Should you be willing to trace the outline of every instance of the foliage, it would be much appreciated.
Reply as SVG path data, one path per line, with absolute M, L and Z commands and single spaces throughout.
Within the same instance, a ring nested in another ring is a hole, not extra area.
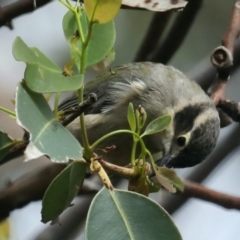
M 113 191 L 103 188 L 96 196 L 92 203 L 88 213 L 86 228 L 86 239 L 97 239 L 101 240 L 110 239 L 175 239 L 181 240 L 180 234 L 166 211 L 158 206 L 157 204 L 148 198 L 136 193 L 119 190 L 113 190 Z M 153 218 L 153 221 L 149 220 Z
M 16 60 L 26 62 L 26 67 L 23 81 L 17 86 L 16 101 L 16 114 L 2 107 L 0 109 L 17 118 L 17 122 L 29 135 L 29 139 L 14 140 L 5 133 L 0 132 L 0 160 L 17 144 L 28 143 L 25 154 L 29 160 L 46 154 L 54 162 L 65 163 L 69 165 L 55 178 L 46 191 L 43 199 L 42 220 L 45 223 L 50 221 L 57 222 L 61 213 L 70 206 L 74 198 L 77 194 L 83 183 L 87 167 L 99 175 L 103 182 L 109 189 L 105 188 L 98 193 L 91 205 L 86 226 L 86 239 L 117 239 L 118 231 L 120 238 L 127 236 L 123 239 L 139 239 L 139 236 L 145 236 L 145 239 L 166 239 L 173 240 L 182 238 L 168 214 L 158 205 L 146 197 L 136 193 L 116 190 L 112 187 L 111 182 L 101 164 L 97 161 L 94 151 L 100 142 L 113 135 L 121 133 L 132 134 L 133 142 L 131 164 L 132 172 L 129 176 L 129 189 L 147 196 L 150 192 L 154 192 L 162 186 L 171 192 L 182 191 L 184 186 L 173 170 L 157 167 L 150 152 L 146 147 L 144 141 L 144 136 L 164 131 L 172 121 L 171 116 L 167 115 L 158 118 L 146 125 L 147 116 L 145 110 L 140 106 L 136 110 L 130 102 L 127 115 L 130 128 L 108 133 L 90 146 L 88 140 L 83 114 L 80 115 L 80 122 L 83 146 L 75 139 L 61 123 L 61 114 L 58 110 L 58 104 L 60 93 L 66 91 L 77 91 L 79 103 L 83 103 L 84 75 L 87 67 L 95 65 L 104 60 L 107 56 L 112 54 L 116 35 L 113 20 L 121 6 L 121 1 L 93 0 L 85 0 L 85 8 L 77 2 L 75 6 L 71 5 L 69 1 L 61 0 L 59 1 L 69 9 L 63 19 L 63 29 L 71 54 L 71 58 L 62 69 L 54 63 L 37 48 L 28 47 L 20 37 L 16 38 L 13 44 L 13 54 Z M 46 93 L 56 93 L 53 112 L 48 103 Z M 149 177 L 148 165 L 153 169 L 156 176 L 155 181 Z M 137 145 L 140 145 L 140 155 L 136 156 Z M 129 170 L 123 167 L 123 173 Z

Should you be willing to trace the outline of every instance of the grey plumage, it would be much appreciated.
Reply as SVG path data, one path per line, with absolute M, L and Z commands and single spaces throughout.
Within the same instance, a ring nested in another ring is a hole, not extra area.
M 218 113 L 214 105 L 210 99 L 196 83 L 187 79 L 185 75 L 172 67 L 146 62 L 140 63 L 131 63 L 106 71 L 94 80 L 86 84 L 84 93 L 86 97 L 93 92 L 97 95 L 98 101 L 91 106 L 85 116 L 87 129 L 90 143 L 92 143 L 105 134 L 111 131 L 119 129 L 129 129 L 127 118 L 127 110 L 129 102 L 132 102 L 136 109 L 140 104 L 147 113 L 147 123 L 165 114 L 170 114 L 173 120 L 169 127 L 163 132 L 149 136 L 144 137 L 147 147 L 153 154 L 163 150 L 164 158 L 158 163 L 171 167 L 186 167 L 195 165 L 202 161 L 212 150 L 216 143 L 219 133 L 220 123 Z M 132 143 L 132 136 L 127 134 L 120 134 L 112 137 L 100 145 L 99 149 L 104 148 L 107 146 L 115 145 L 116 149 L 111 151 L 107 154 L 100 150 L 96 151 L 101 155 L 103 155 L 105 160 L 121 165 L 125 165 L 129 163 Z M 79 120 L 77 119 L 67 127 L 81 142 L 79 126 Z M 60 105 L 60 109 L 67 109 L 71 105 L 77 105 L 77 99 L 73 98 L 72 100 L 68 100 Z

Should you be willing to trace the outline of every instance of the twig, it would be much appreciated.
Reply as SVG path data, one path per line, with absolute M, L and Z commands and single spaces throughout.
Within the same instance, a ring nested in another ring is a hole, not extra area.
M 220 108 L 228 115 L 233 119 L 231 120 L 237 121 L 235 122 L 240 122 L 240 104 L 239 102 L 237 103 L 233 101 L 227 100 L 220 100 L 218 106 Z
M 174 24 L 171 29 L 164 42 L 161 44 L 159 46 L 155 51 L 153 55 L 149 57 L 148 61 L 159 62 L 165 64 L 170 60 L 176 51 L 177 51 L 187 35 L 190 29 L 201 6 L 203 1 L 201 0 L 189 0 L 189 1 L 185 8 L 184 9 L 178 16 L 175 20 Z
M 230 24 L 226 34 L 225 35 L 222 41 L 222 46 L 217 47 L 213 52 L 211 56 L 211 60 L 217 71 L 218 75 L 216 79 L 212 85 L 209 90 L 209 93 L 215 104 L 217 106 L 220 99 L 225 99 L 226 85 L 226 84 L 229 79 L 233 64 L 233 54 L 235 42 L 238 37 L 239 37 L 240 29 L 240 1 L 238 0 L 235 3 L 235 4 Z
M 199 184 L 188 181 L 184 183 L 185 187 L 183 193 L 178 193 L 189 198 L 193 197 L 194 198 L 200 199 L 217 204 L 218 205 L 228 209 L 235 209 L 240 210 L 240 197 L 233 196 L 215 191 L 205 187 Z
M 0 27 L 5 25 L 11 29 L 13 29 L 12 22 L 11 24 L 12 19 L 13 19 L 23 14 L 31 12 L 40 7 L 52 1 L 50 0 L 20 0 L 18 1 L 13 3 L 6 6 L 2 8 L 0 8 Z
M 160 12 L 154 14 L 150 24 L 148 30 L 136 56 L 134 61 L 136 62 L 141 61 L 145 61 L 147 60 L 149 55 L 151 55 L 154 50 L 155 52 L 155 49 L 166 27 L 171 14 L 170 12 Z
M 106 171 L 114 174 L 117 174 L 122 177 L 128 179 L 129 177 L 133 177 L 135 174 L 134 169 L 120 166 L 107 162 L 102 159 L 98 159 L 99 162 Z
M 70 108 L 70 109 L 63 112 L 66 114 L 71 113 L 68 117 L 64 118 L 61 122 L 63 126 L 66 126 L 79 116 L 81 114 L 88 110 L 90 106 L 96 102 L 97 100 L 97 95 L 94 93 L 90 93 L 88 98 L 78 105 L 78 106 L 74 108 Z
M 22 152 L 26 149 L 27 143 L 28 145 L 27 141 L 24 143 L 17 144 L 15 148 L 11 149 L 11 150 L 0 162 L 0 167 L 3 164 L 7 163 L 9 161 L 18 157 L 24 153 Z
M 6 188 L 1 191 L 0 196 L 0 221 L 8 216 L 10 212 L 16 209 L 24 206 L 32 201 L 34 201 L 42 199 L 44 193 L 47 188 L 56 175 L 60 173 L 66 166 L 61 164 L 55 164 L 51 163 L 52 164 L 39 168 L 28 173 L 19 178 L 15 181 L 7 185 Z

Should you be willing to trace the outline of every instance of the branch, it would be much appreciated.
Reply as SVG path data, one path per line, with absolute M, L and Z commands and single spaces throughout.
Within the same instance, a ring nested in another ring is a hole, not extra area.
M 217 77 L 215 81 L 212 85 L 209 90 L 209 93 L 215 104 L 216 105 L 218 105 L 220 99 L 224 100 L 225 99 L 226 87 L 227 82 L 229 79 L 233 64 L 233 54 L 235 42 L 238 37 L 239 37 L 240 29 L 240 1 L 238 0 L 235 3 L 235 4 L 230 24 L 228 29 L 222 41 L 222 46 L 217 47 L 213 52 L 211 56 L 211 60 L 217 71 L 218 76 Z
M 6 187 L 0 192 L 0 221 L 6 218 L 10 213 L 12 211 L 16 209 L 21 208 L 32 201 L 41 200 L 47 188 L 52 181 L 66 166 L 62 164 L 56 164 L 50 163 L 50 164 L 41 168 L 38 168 L 24 175 L 13 182 L 12 183 L 8 183 Z
M 188 4 L 186 6 L 183 11 L 179 13 L 179 14 L 175 20 L 174 25 L 173 25 L 164 42 L 154 51 L 155 53 L 151 56 L 147 60 L 155 62 L 160 62 L 164 64 L 166 64 L 172 57 L 178 49 L 184 40 L 188 33 L 202 4 L 203 0 L 189 0 Z
M 188 181 L 184 183 L 185 187 L 184 192 L 182 193 L 178 193 L 188 198 L 195 198 L 207 201 L 207 202 L 211 202 L 228 209 L 235 209 L 240 210 L 240 197 L 233 196 L 215 191 L 205 187 L 199 184 Z
M 61 122 L 63 126 L 67 126 L 69 124 L 79 116 L 83 113 L 85 113 L 89 108 L 90 107 L 97 101 L 97 95 L 94 93 L 90 93 L 87 99 L 85 100 L 81 103 L 79 103 L 77 107 L 73 108 L 70 107 L 70 108 L 65 111 L 64 110 L 64 114 L 71 114 L 66 117 L 64 116 L 63 120 Z
M 220 100 L 218 106 L 221 109 L 230 117 L 233 121 L 240 122 L 240 104 L 239 102 L 237 103 L 233 101 L 227 100 Z
M 52 1 L 50 0 L 20 0 L 18 1 L 13 3 L 6 6 L 2 8 L 0 8 L 0 27 L 5 25 L 11 29 L 13 29 L 12 22 L 11 24 L 12 19 L 17 17 L 23 14 L 31 12 L 40 7 Z

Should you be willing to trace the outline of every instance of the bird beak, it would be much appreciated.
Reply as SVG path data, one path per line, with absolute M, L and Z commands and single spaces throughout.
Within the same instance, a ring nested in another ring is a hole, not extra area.
M 161 160 L 160 166 L 165 167 L 172 168 L 173 166 L 173 157 L 171 155 L 167 154 L 166 156 L 165 154 Z

